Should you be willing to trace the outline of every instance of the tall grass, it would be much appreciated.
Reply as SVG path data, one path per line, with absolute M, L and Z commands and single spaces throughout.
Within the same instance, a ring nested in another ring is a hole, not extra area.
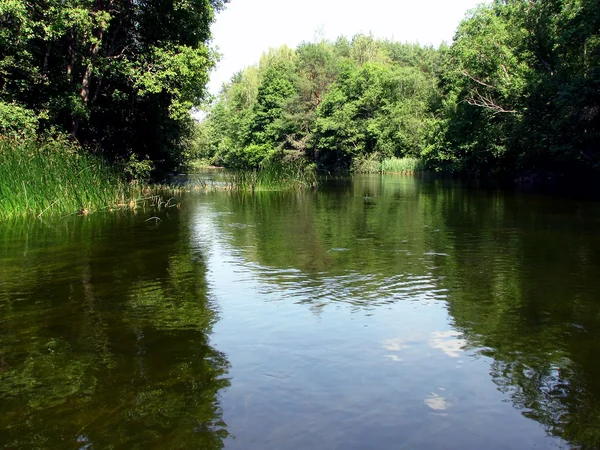
M 369 155 L 362 155 L 357 157 L 352 161 L 351 170 L 352 172 L 363 173 L 377 173 L 400 174 L 404 174 L 425 171 L 425 163 L 420 159 L 409 157 L 398 158 L 396 157 L 380 159 L 378 153 L 374 153 Z
M 350 168 L 351 172 L 358 173 L 381 173 L 381 159 L 379 153 L 375 152 L 367 155 L 360 155 L 355 157 L 352 161 Z
M 132 202 L 138 188 L 129 185 L 119 173 L 100 158 L 88 153 L 64 137 L 39 139 L 33 138 L 0 136 L 0 218 L 28 215 L 38 216 L 56 213 L 67 214 L 79 212 L 83 214 L 104 208 L 126 206 Z
M 267 163 L 259 170 L 243 170 L 234 172 L 231 179 L 230 184 L 231 189 L 245 191 L 255 191 L 303 189 L 317 186 L 317 180 L 316 169 L 313 164 L 307 164 L 299 160 L 293 161 L 276 161 Z
M 397 158 L 386 158 L 381 161 L 381 173 L 411 173 L 423 171 L 425 170 L 425 165 L 423 161 L 419 159 L 409 157 Z

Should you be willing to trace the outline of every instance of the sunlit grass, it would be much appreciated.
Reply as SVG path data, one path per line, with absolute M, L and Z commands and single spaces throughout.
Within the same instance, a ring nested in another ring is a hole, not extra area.
M 404 174 L 425 171 L 425 166 L 422 160 L 416 158 L 408 157 L 398 158 L 396 157 L 380 159 L 378 152 L 373 154 L 360 156 L 356 157 L 352 162 L 351 171 L 357 173 L 373 173 Z
M 317 186 L 317 177 L 314 165 L 308 165 L 298 162 L 273 162 L 264 166 L 259 170 L 248 171 L 248 170 L 237 171 L 233 173 L 230 184 L 232 190 L 251 191 L 258 191 L 296 189 L 303 189 Z
M 122 173 L 99 157 L 84 150 L 64 137 L 39 139 L 33 138 L 0 136 L 0 219 L 29 215 L 37 217 L 55 214 L 86 214 L 100 210 L 123 208 L 133 208 L 147 204 L 157 205 L 162 202 L 162 197 L 154 194 L 155 190 L 136 184 L 127 183 Z
M 407 157 L 402 158 L 386 158 L 381 161 L 381 173 L 412 173 L 422 171 L 426 169 L 422 160 L 415 158 Z

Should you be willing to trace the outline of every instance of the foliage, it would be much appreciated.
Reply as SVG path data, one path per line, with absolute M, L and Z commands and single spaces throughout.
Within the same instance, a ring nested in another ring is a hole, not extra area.
M 441 120 L 425 155 L 431 165 L 444 169 L 482 174 L 548 171 L 559 174 L 572 174 L 578 177 L 599 167 L 600 123 L 600 77 L 597 39 L 600 22 L 598 2 L 582 0 L 534 2 L 525 0 L 507 2 L 499 1 L 475 9 L 461 24 L 449 53 L 448 64 L 441 77 L 445 100 L 438 110 Z
M 215 55 L 208 47 L 209 31 L 215 12 L 223 7 L 224 0 L 199 0 L 167 2 L 162 0 L 133 1 L 129 0 L 37 0 L 33 2 L 22 0 L 0 1 L 0 125 L 1 129 L 29 127 L 44 130 L 54 127 L 70 134 L 82 144 L 98 144 L 105 156 L 113 159 L 134 154 L 141 158 L 148 155 L 152 161 L 166 168 L 172 167 L 180 160 L 184 142 L 192 127 L 189 110 L 203 99 L 208 70 L 214 65 Z
M 27 109 L 14 103 L 9 104 L 0 101 L 0 134 L 7 135 L 31 135 L 36 132 L 38 125 L 38 120 L 33 111 Z
M 269 144 L 251 144 L 241 149 L 239 148 L 234 148 L 230 151 L 224 154 L 223 159 L 223 163 L 228 167 L 239 169 L 257 169 L 265 159 L 273 151 Z
M 334 159 L 343 165 L 348 165 L 353 158 L 377 152 L 384 157 L 412 155 L 419 155 L 423 144 L 423 124 L 426 123 L 428 105 L 434 92 L 435 81 L 414 67 L 391 67 L 376 63 L 367 62 L 362 67 L 352 68 L 342 74 L 320 106 L 315 126 L 315 145 L 319 150 L 319 158 L 326 161 Z
M 259 159 L 256 154 L 265 155 L 264 148 L 255 145 L 268 145 L 275 153 L 279 150 L 302 152 L 307 162 L 313 161 L 320 169 L 347 168 L 355 157 L 370 158 L 373 152 L 381 157 L 419 155 L 424 145 L 427 125 L 433 118 L 428 106 L 437 100 L 435 70 L 439 66 L 440 53 L 432 48 L 376 40 L 371 36 L 357 35 L 350 41 L 342 38 L 334 42 L 301 43 L 294 51 L 286 47 L 271 50 L 262 57 L 259 65 L 245 69 L 234 76 L 210 109 L 207 117 L 198 127 L 195 153 L 227 167 L 256 167 Z
M 129 180 L 138 182 L 140 181 L 147 182 L 150 178 L 151 173 L 154 168 L 154 164 L 148 158 L 141 160 L 134 154 L 132 154 L 129 159 L 124 166 L 124 171 Z
M 496 0 L 472 10 L 459 26 L 452 45 L 434 48 L 376 39 L 372 36 L 358 35 L 352 38 L 301 44 L 297 49 L 280 48 L 265 54 L 259 65 L 243 70 L 226 85 L 200 126 L 205 137 L 198 145 L 198 153 L 220 164 L 230 165 L 247 150 L 255 152 L 251 144 L 268 144 L 274 149 L 301 151 L 321 169 L 351 169 L 373 171 L 377 159 L 410 157 L 420 159 L 429 169 L 480 176 L 494 175 L 538 179 L 554 179 L 562 175 L 594 178 L 600 166 L 600 12 L 597 0 L 551 0 L 540 2 L 529 0 Z

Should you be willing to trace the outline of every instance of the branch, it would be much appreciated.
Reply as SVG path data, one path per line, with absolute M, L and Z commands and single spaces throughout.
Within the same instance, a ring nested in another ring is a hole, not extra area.
M 469 78 L 477 83 L 481 85 L 492 89 L 496 89 L 495 87 L 482 81 L 481 80 L 474 77 L 467 72 L 462 70 L 461 69 L 460 73 Z
M 488 95 L 484 95 L 480 93 L 476 88 L 473 93 L 472 91 L 465 100 L 469 105 L 485 108 L 491 110 L 495 114 L 501 113 L 505 113 L 514 114 L 519 112 L 516 110 L 512 110 L 506 109 L 497 103 Z

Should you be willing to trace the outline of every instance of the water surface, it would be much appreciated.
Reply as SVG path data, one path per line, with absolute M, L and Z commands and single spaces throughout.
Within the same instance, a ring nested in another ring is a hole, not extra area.
M 0 226 L 0 446 L 7 448 L 191 448 L 218 449 L 312 448 L 316 449 L 597 448 L 600 441 L 600 204 L 532 195 L 471 189 L 455 183 L 394 176 L 365 176 L 328 183 L 316 192 L 239 194 L 219 193 L 190 195 L 182 199 L 182 209 L 73 217 L 50 221 L 8 222 Z

